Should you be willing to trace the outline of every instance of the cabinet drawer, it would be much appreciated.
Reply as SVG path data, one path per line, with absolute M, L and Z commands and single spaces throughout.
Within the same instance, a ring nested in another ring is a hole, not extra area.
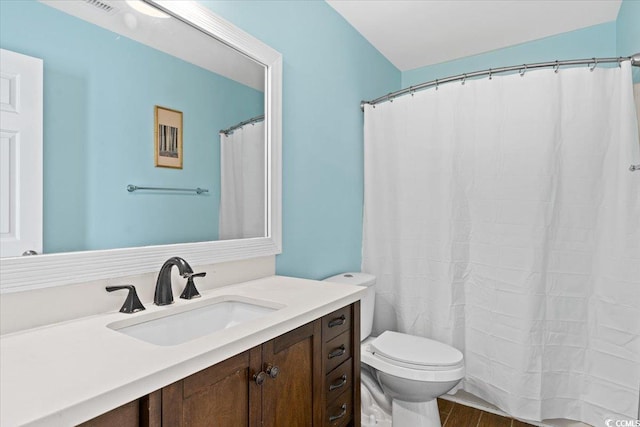
M 352 358 L 350 358 L 335 369 L 325 377 L 325 391 L 327 398 L 327 402 L 331 402 L 347 389 L 351 388 L 353 380 Z
M 327 374 L 352 356 L 351 341 L 351 335 L 348 331 L 325 343 L 327 344 L 324 346 L 325 352 L 324 356 L 326 362 L 325 367 L 325 371 Z
M 349 305 L 333 312 L 327 315 L 322 318 L 322 331 L 323 341 L 326 342 L 332 339 L 346 331 L 350 330 L 351 326 L 351 305 Z
M 341 427 L 346 425 L 352 420 L 353 410 L 352 390 L 348 389 L 343 393 L 334 401 L 327 406 L 325 426 L 336 427 Z

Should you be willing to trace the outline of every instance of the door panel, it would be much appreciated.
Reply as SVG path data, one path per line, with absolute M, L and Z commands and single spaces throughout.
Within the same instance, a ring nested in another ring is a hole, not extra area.
M 317 321 L 308 324 L 268 342 L 263 345 L 263 369 L 268 372 L 269 367 L 278 367 L 278 375 L 274 378 L 268 377 L 263 387 L 263 425 L 267 427 L 292 426 L 290 427 L 321 425 L 322 415 L 321 401 L 322 389 L 322 382 L 320 353 L 321 349 L 321 323 Z
M 21 256 L 26 251 L 42 252 L 42 114 L 43 60 L 0 49 L 0 257 Z
M 260 370 L 260 346 L 231 358 L 170 385 L 162 389 L 162 426 L 183 427 L 215 426 L 224 427 L 258 427 L 260 418 L 260 386 L 256 385 L 252 378 L 254 374 Z
M 114 426 L 125 427 L 140 427 L 140 400 L 136 400 L 108 412 L 100 416 L 79 425 L 78 427 L 110 427 Z

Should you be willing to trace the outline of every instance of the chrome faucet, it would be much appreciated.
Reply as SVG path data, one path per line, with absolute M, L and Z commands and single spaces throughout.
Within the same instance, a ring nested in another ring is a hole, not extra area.
M 159 305 L 159 306 L 172 304 L 174 302 L 173 297 L 171 279 L 171 270 L 174 265 L 178 267 L 179 272 L 182 277 L 189 278 L 193 277 L 193 271 L 189 264 L 182 258 L 178 257 L 172 257 L 165 262 L 161 268 L 157 279 L 154 297 L 154 304 Z

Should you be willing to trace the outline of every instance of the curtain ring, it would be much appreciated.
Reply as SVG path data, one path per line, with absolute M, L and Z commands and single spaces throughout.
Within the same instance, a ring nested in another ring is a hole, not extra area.
M 591 58 L 595 61 L 594 62 L 592 66 L 589 66 L 589 70 L 592 72 L 593 72 L 597 65 L 597 59 L 595 58 Z
M 409 92 L 412 97 L 414 96 L 415 92 L 414 88 L 412 87 L 414 86 L 410 86 L 409 88 Z
M 555 62 L 554 72 L 557 73 L 559 72 L 559 63 L 557 59 Z
M 525 64 L 523 64 L 523 68 L 519 70 L 519 73 L 522 78 L 524 76 L 526 71 L 527 71 L 527 65 Z
M 621 68 L 621 65 L 622 57 L 618 57 L 617 64 L 618 62 L 618 67 Z
M 490 67 L 489 72 L 489 80 L 492 80 L 492 70 Z
M 392 93 L 389 93 L 387 96 L 388 101 L 392 103 L 394 98 L 393 99 Z
M 462 80 L 461 79 L 461 84 L 463 85 L 465 84 L 467 75 L 465 74 L 464 73 Z
M 435 90 L 438 90 L 439 83 L 437 78 L 435 81 Z

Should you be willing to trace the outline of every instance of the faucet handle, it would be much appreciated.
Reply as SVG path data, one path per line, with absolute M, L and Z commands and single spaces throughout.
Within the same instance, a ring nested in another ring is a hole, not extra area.
M 199 273 L 187 273 L 183 276 L 188 279 L 185 288 L 179 298 L 185 299 L 189 299 L 196 298 L 201 296 L 197 290 L 195 286 L 194 279 L 196 277 L 202 277 L 206 276 L 206 272 Z
M 136 288 L 132 285 L 126 285 L 122 286 L 107 286 L 106 289 L 109 293 L 118 290 L 126 289 L 129 291 L 126 299 L 123 305 L 119 311 L 123 313 L 136 313 L 134 312 L 145 310 L 145 308 L 137 295 Z

